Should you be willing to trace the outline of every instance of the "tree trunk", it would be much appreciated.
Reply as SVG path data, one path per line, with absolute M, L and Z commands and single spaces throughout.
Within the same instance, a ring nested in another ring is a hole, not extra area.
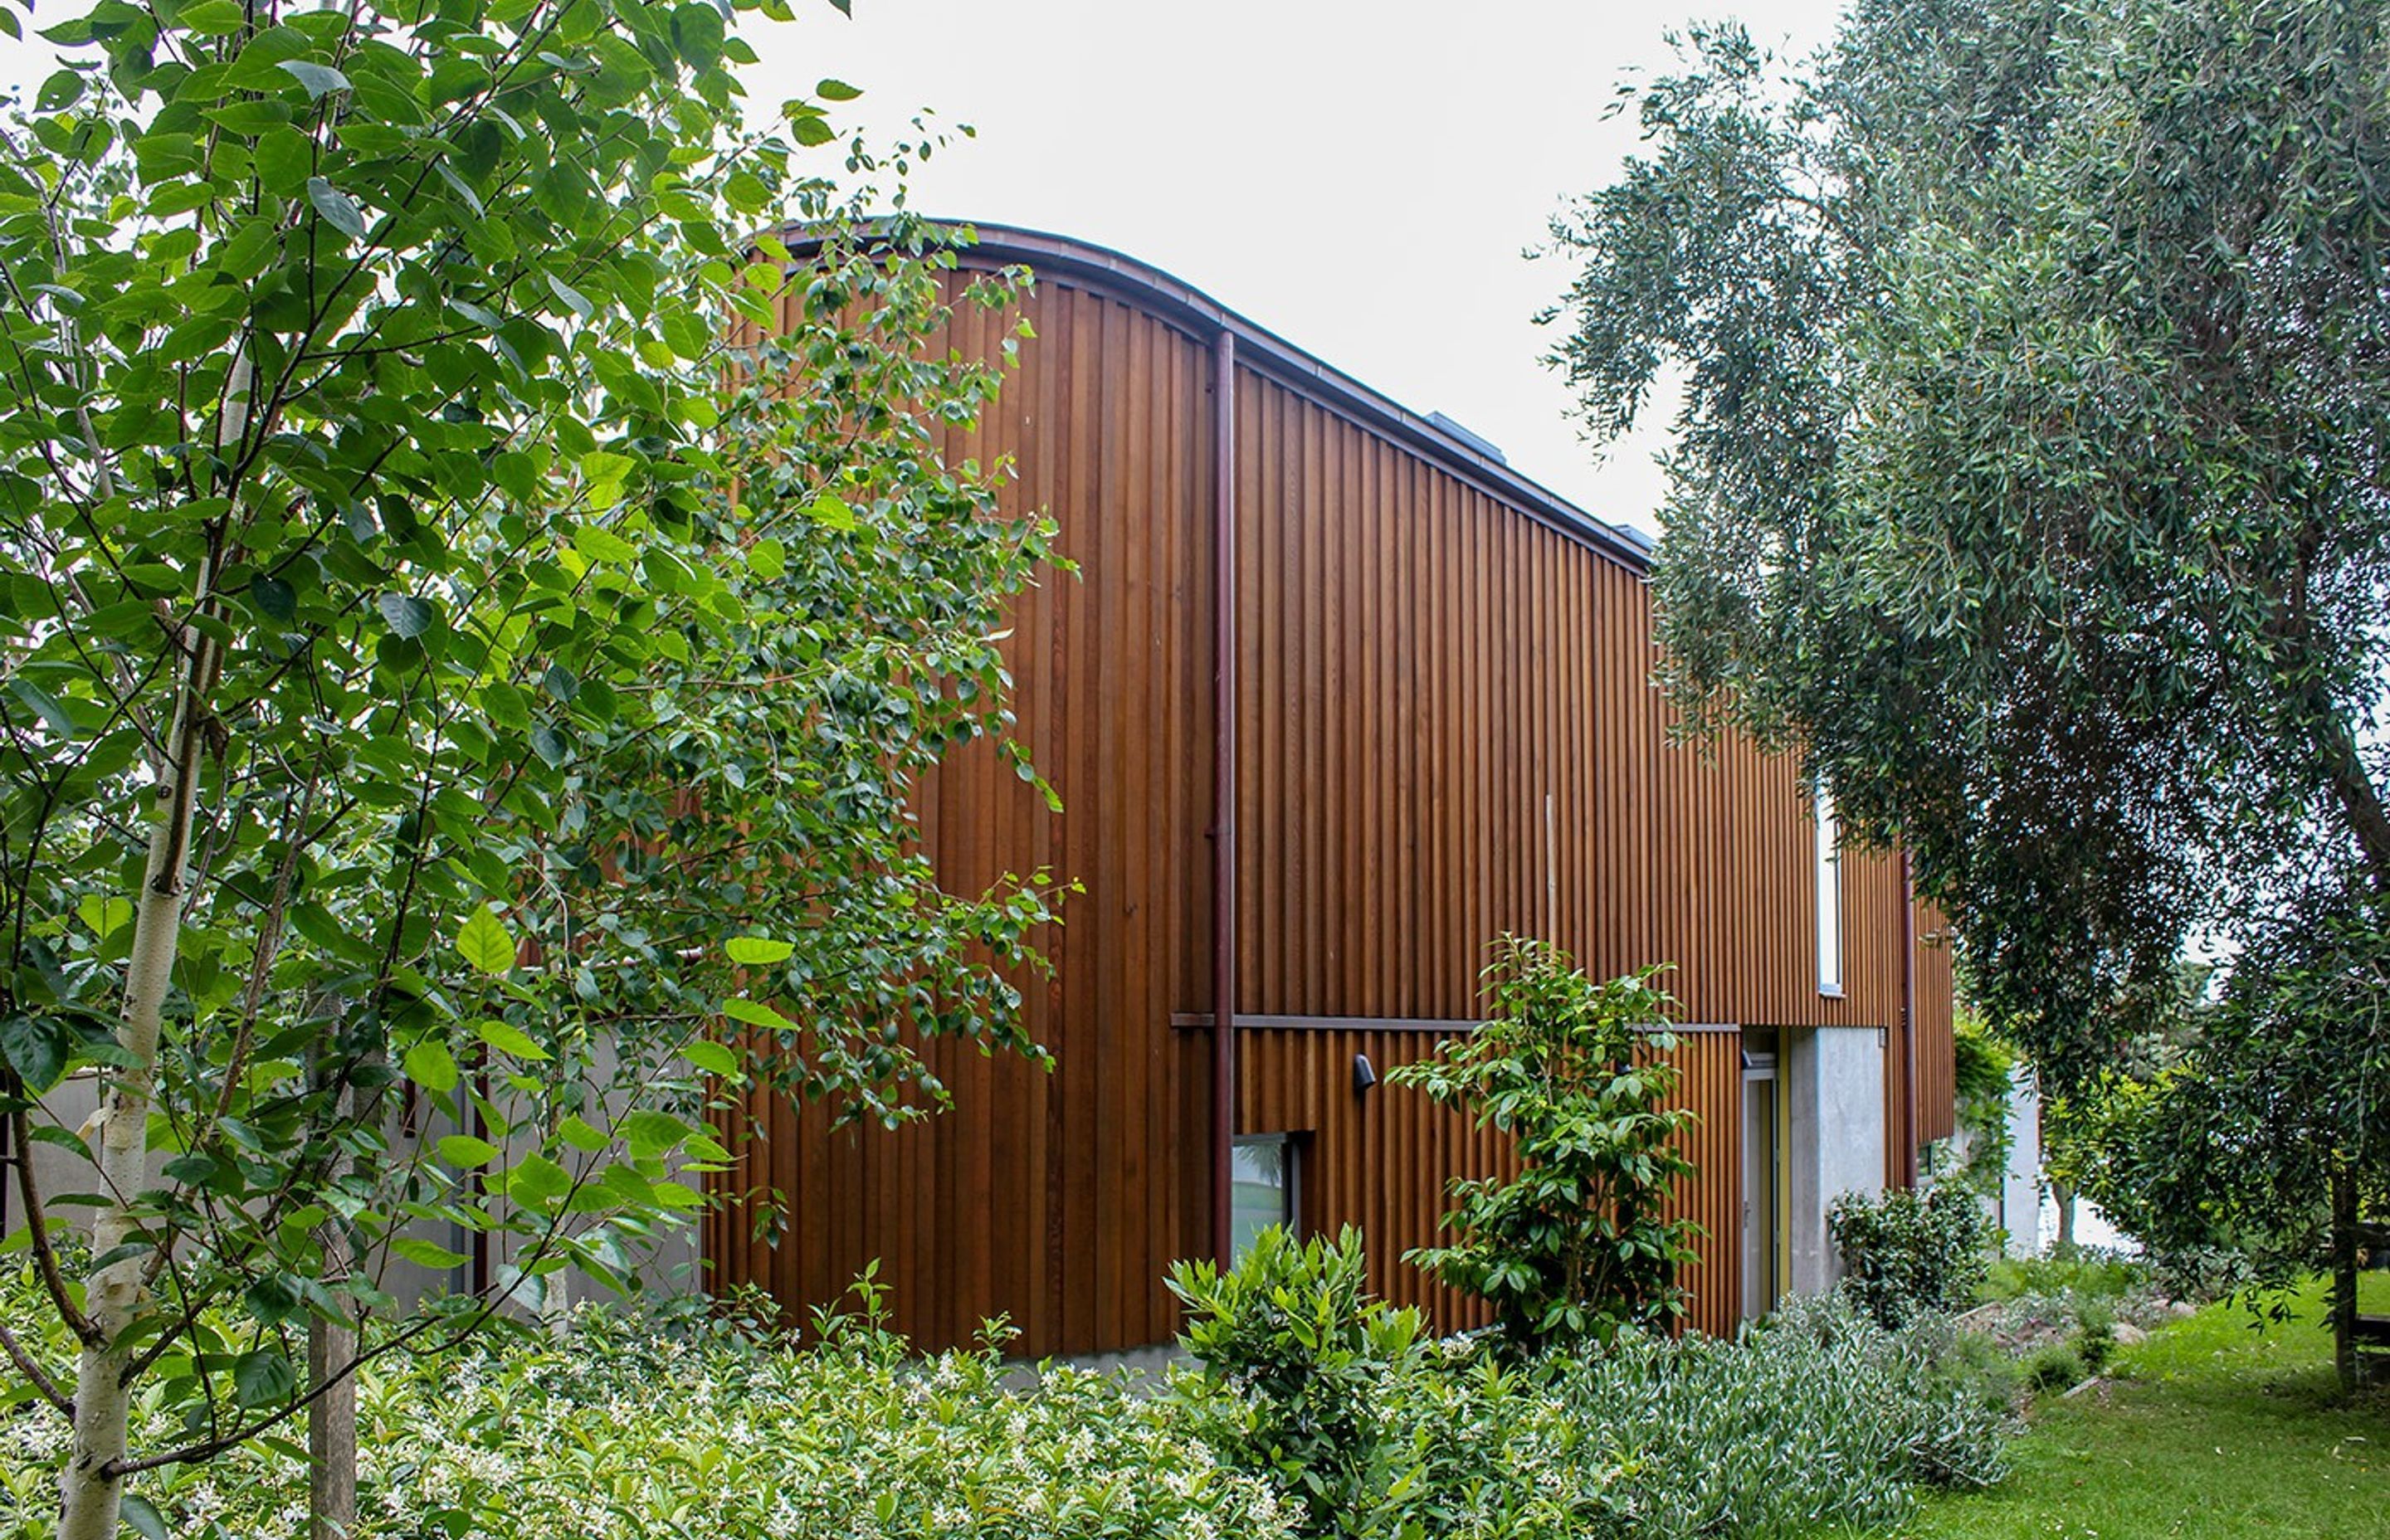
M 357 1333 L 349 1325 L 310 1316 L 307 1341 L 308 1391 L 330 1386 L 308 1406 L 308 1445 L 312 1459 L 309 1494 L 310 1540 L 346 1540 L 354 1532 L 356 1516 L 356 1387 L 353 1370 L 357 1353 Z M 316 1235 L 324 1256 L 322 1277 L 328 1285 L 346 1279 L 353 1265 L 347 1233 L 336 1216 L 321 1225 Z M 320 1093 L 330 1074 L 343 1072 L 320 1046 L 311 1055 L 310 1072 Z M 349 1093 L 341 1091 L 334 1116 L 345 1109 Z M 368 1097 L 368 1108 L 378 1110 L 379 1097 Z M 336 1037 L 340 1029 L 335 1023 L 325 1035 Z M 333 1168 L 336 1176 L 344 1161 Z
M 166 748 L 167 761 L 156 793 L 161 815 L 152 829 L 135 915 L 118 1040 L 126 1060 L 110 1068 L 93 1131 L 102 1191 L 109 1200 L 93 1221 L 93 1251 L 96 1261 L 139 1236 L 141 1225 L 129 1205 L 148 1186 L 148 1133 L 163 1006 L 178 948 L 194 806 L 216 660 L 215 642 L 196 629 L 186 629 L 169 654 L 182 668 Z M 61 1474 L 59 1540 L 117 1540 L 123 1480 L 117 1468 L 127 1453 L 131 1349 L 123 1338 L 140 1305 L 147 1257 L 136 1253 L 96 1268 L 87 1280 L 84 1312 L 93 1328 L 78 1358 L 71 1454 Z M 217 427 L 218 447 L 236 446 L 246 437 L 254 365 L 244 346 L 234 353 Z M 192 613 L 210 611 L 221 548 L 219 527 L 199 568 Z
M 185 753 L 165 793 L 166 815 L 154 828 L 138 905 L 118 1041 L 132 1061 L 110 1070 L 94 1133 L 102 1190 L 112 1201 L 99 1212 L 93 1226 L 93 1255 L 100 1258 L 137 1236 L 139 1225 L 128 1203 L 147 1187 L 147 1132 L 162 1007 L 178 942 L 191 805 L 186 781 L 197 773 L 196 729 L 177 733 L 174 741 Z M 126 1456 L 130 1349 L 121 1342 L 139 1306 L 146 1257 L 136 1253 L 97 1268 L 87 1280 L 85 1308 L 95 1331 L 79 1354 L 72 1449 L 61 1476 L 60 1540 L 116 1540 L 122 1482 L 113 1466 Z
M 2076 1248 L 2075 1236 L 2076 1194 L 2069 1185 L 2054 1180 L 2051 1185 L 2057 1210 L 2057 1233 L 2052 1254 L 2061 1259 L 2071 1259 L 2075 1255 Z
M 2335 1366 L 2344 1393 L 2354 1393 L 2358 1388 L 2358 1365 L 2357 1350 L 2358 1283 L 2358 1187 L 2354 1161 L 2345 1160 L 2335 1166 L 2332 1179 L 2331 1246 L 2332 1265 L 2332 1313 Z
M 356 1411 L 355 1377 L 349 1371 L 356 1354 L 356 1333 L 316 1317 L 310 1320 L 308 1341 L 308 1382 L 311 1389 L 338 1378 L 332 1388 L 308 1405 L 309 1447 L 312 1457 L 310 1486 L 311 1540 L 345 1540 L 354 1530 L 356 1512 Z

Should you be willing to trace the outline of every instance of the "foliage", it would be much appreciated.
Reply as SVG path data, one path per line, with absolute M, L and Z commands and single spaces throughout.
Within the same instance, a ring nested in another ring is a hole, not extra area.
M 2000 1480 L 2010 1414 L 1946 1327 L 1929 1322 L 1891 1333 L 1839 1299 L 1798 1299 L 1735 1343 L 1696 1335 L 1672 1340 L 1641 1331 L 1623 1335 L 1610 1352 L 1556 1361 L 1552 1391 L 1591 1436 L 1599 1457 L 1620 1465 L 1607 1533 L 1662 1537 L 1715 1535 L 1778 1536 L 1810 1533 L 1820 1523 L 1870 1524 L 1895 1521 L 1908 1512 L 1919 1486 L 1979 1487 Z
M 1990 1264 L 1993 1235 L 1980 1205 L 1971 1193 L 1953 1186 L 1935 1186 L 1921 1194 L 1912 1189 L 1893 1189 L 1877 1196 L 1851 1191 L 1836 1199 L 1828 1211 L 1828 1227 L 1848 1270 L 1843 1286 L 1879 1321 L 1892 1328 L 1923 1313 L 1947 1313 L 1966 1309 L 1974 1300 Z
M 118 1476 L 203 1457 L 276 1427 L 305 1396 L 297 1341 L 315 1321 L 358 1328 L 364 1355 L 446 1342 L 506 1297 L 534 1301 L 565 1265 L 617 1284 L 636 1246 L 696 1200 L 680 1177 L 721 1164 L 703 1104 L 746 1076 L 893 1120 L 937 1100 L 907 1028 L 1026 1048 L 1007 979 L 1047 906 L 1042 879 L 948 895 L 914 845 L 905 802 L 924 766 L 1005 726 L 999 614 L 1045 556 L 1048 529 L 994 516 L 1005 467 L 946 463 L 947 433 L 972 421 L 1001 371 L 942 346 L 949 303 L 1003 304 L 1010 285 L 959 286 L 945 240 L 906 216 L 864 224 L 872 156 L 832 149 L 827 111 L 854 89 L 826 81 L 764 131 L 743 128 L 735 67 L 754 58 L 716 6 L 646 0 L 461 0 L 437 7 L 100 4 L 45 32 L 67 62 L 0 131 L 0 1103 L 17 1132 L 91 1162 L 94 1274 L 69 1279 L 29 1186 L 27 1244 L 82 1357 L 71 1387 L 56 1356 L 14 1353 L 18 1384 L 77 1417 L 87 1454 L 68 1491 L 70 1534 L 113 1534 Z M 456 1309 L 407 1315 L 380 1285 L 394 1257 L 442 1273 L 465 1259 L 408 1228 L 480 1236 L 508 1266 Z M 41 1095 L 79 1069 L 103 1078 L 102 1113 L 81 1131 L 54 1125 Z M 145 1450 L 122 1445 L 126 1394 L 191 1416 Z M 802 253 L 745 230 L 814 225 Z M 752 1051 L 718 1043 L 726 1015 Z
M 2011 1120 L 2015 1055 L 1985 1028 L 1979 1015 L 1962 1008 L 1956 1017 L 1953 1040 L 1953 1066 L 1956 1123 L 1966 1136 L 1964 1162 L 1948 1180 L 1981 1197 L 1997 1200 L 2004 1184 L 2015 1143 Z
M 2120 1254 L 2083 1251 L 2074 1256 L 2001 1257 L 1991 1262 L 1981 1291 L 1986 1300 L 1998 1302 L 2057 1295 L 2112 1301 L 2149 1288 L 2152 1280 L 2150 1266 L 2139 1260 Z
M 1367 1264 L 1359 1232 L 1347 1226 L 1332 1244 L 1318 1237 L 1299 1242 L 1276 1225 L 1263 1229 L 1227 1272 L 1207 1260 L 1179 1262 L 1168 1284 L 1188 1310 L 1181 1343 L 1203 1367 L 1200 1389 L 1187 1398 L 1210 1437 L 1231 1466 L 1270 1477 L 1299 1497 L 1306 1536 L 1368 1533 L 1392 1483 L 1393 1445 L 1386 1407 L 1392 1385 L 1419 1367 L 1422 1325 L 1417 1311 L 1394 1309 L 1366 1296 Z
M 1118 1379 L 1059 1367 L 1047 1368 L 1034 1392 L 1012 1391 L 996 1349 L 916 1358 L 875 1320 L 867 1295 L 859 1313 L 831 1319 L 819 1344 L 801 1351 L 699 1318 L 673 1324 L 583 1306 L 541 1330 L 502 1329 L 439 1360 L 381 1359 L 359 1374 L 360 1540 L 510 1540 L 522 1535 L 583 1535 L 600 1540 L 671 1535 L 736 1540 L 914 1537 L 918 1540 L 1279 1539 L 1294 1532 L 1269 1484 L 1225 1468 L 1168 1404 L 1141 1396 Z M 135 1482 L 174 1535 L 199 1540 L 304 1534 L 305 1469 L 251 1444 L 209 1465 L 148 1472 Z M 47 1540 L 62 1442 L 54 1424 L 14 1411 L 0 1414 L 0 1527 L 26 1540 Z M 146 1442 L 171 1435 L 169 1409 L 154 1395 L 145 1403 Z
M 1483 976 L 1489 1019 L 1470 1035 L 1444 1040 L 1434 1057 L 1393 1071 L 1390 1081 L 1423 1090 L 1441 1104 L 1469 1107 L 1478 1124 L 1510 1135 L 1523 1168 L 1515 1179 L 1457 1179 L 1449 1188 L 1457 1206 L 1442 1221 L 1459 1239 L 1407 1255 L 1447 1284 L 1488 1300 L 1512 1348 L 1588 1341 L 1606 1342 L 1625 1327 L 1669 1322 L 1684 1313 L 1678 1269 L 1694 1260 L 1691 1222 L 1663 1217 L 1672 1185 L 1695 1170 L 1677 1149 L 1693 1114 L 1666 1107 L 1679 1076 L 1665 1057 L 1677 1045 L 1666 1030 L 1671 998 L 1651 982 L 1657 969 L 1596 985 L 1549 943 L 1505 935 Z
M 2022 1373 L 2025 1383 L 2037 1392 L 2062 1392 L 2084 1380 L 2093 1371 L 2077 1343 L 2073 1341 L 2059 1341 L 2046 1344 L 2033 1351 L 2024 1361 Z
M 1369 1404 L 1386 1443 L 1353 1508 L 1323 1513 L 1302 1472 L 1241 1469 L 1250 1427 L 1233 1408 L 1262 1392 L 1304 1399 L 1301 1380 L 1277 1373 L 1236 1386 L 1213 1370 L 1175 1370 L 1160 1395 L 1143 1380 L 1041 1365 L 1033 1385 L 997 1357 L 1002 1323 L 991 1323 L 985 1350 L 917 1357 L 886 1326 L 879 1290 L 866 1282 L 848 1312 L 821 1314 L 810 1347 L 792 1350 L 766 1302 L 737 1298 L 710 1312 L 666 1303 L 636 1315 L 580 1306 L 536 1328 L 503 1325 L 443 1359 L 382 1358 L 360 1370 L 361 1540 L 495 1540 L 517 1534 L 768 1536 L 1152 1537 L 1268 1539 L 1327 1532 L 1381 1540 L 1621 1540 L 1625 1536 L 1784 1536 L 1903 1513 L 1918 1487 L 1996 1480 L 2009 1418 L 1971 1343 L 1933 1324 L 1889 1334 L 1840 1302 L 1799 1302 L 1740 1343 L 1627 1330 L 1606 1352 L 1552 1353 L 1523 1364 L 1467 1340 L 1388 1355 Z M 171 1533 L 201 1540 L 298 1532 L 305 1471 L 254 1443 L 209 1464 L 144 1472 L 134 1483 Z M 30 1540 L 52 1540 L 48 1511 L 65 1444 L 56 1424 L 22 1406 L 0 1412 L 0 1521 Z M 1387 1314 L 1340 1287 L 1336 1337 Z M 29 1307 L 39 1286 L 23 1268 L 0 1277 L 0 1304 Z M 1312 1283 L 1341 1267 L 1338 1246 L 1313 1253 Z M 138 1414 L 150 1426 L 172 1416 L 154 1392 Z M 1275 1363 L 1301 1356 L 1289 1346 L 1263 1351 Z
M 1915 1540 L 2010 1540 L 2022 1535 L 2110 1536 L 2179 1535 L 2188 1540 L 2238 1540 L 2252 1534 L 2328 1540 L 2366 1533 L 2390 1507 L 2390 1405 L 2346 1403 L 2332 1385 L 2329 1339 L 2304 1320 L 2254 1330 L 2242 1313 L 2221 1303 L 2157 1330 L 2145 1342 L 2119 1349 L 2098 1392 L 2043 1403 L 2011 1448 L 2014 1473 L 1996 1490 L 1958 1495 L 1930 1495 L 1899 1533 Z M 2368 1275 L 2369 1310 L 2390 1310 L 2390 1275 Z M 2321 1300 L 2322 1289 L 2312 1282 L 2302 1287 L 2303 1312 Z
M 2390 236 L 2390 122 L 2377 110 L 2390 73 L 2384 9 L 2357 0 L 1861 0 L 1830 49 L 1788 73 L 1731 25 L 1690 33 L 1682 69 L 1629 94 L 1651 148 L 1559 224 L 1560 246 L 1582 259 L 1557 353 L 1598 435 L 1629 427 L 1664 368 L 1685 381 L 1655 581 L 1668 687 L 1696 730 L 1731 720 L 1805 752 L 1855 840 L 1901 845 L 1957 927 L 1972 995 L 2057 1090 L 2097 1070 L 2174 1002 L 2168 974 L 2192 929 L 2231 935 L 2309 868 L 2356 869 L 2390 883 L 2389 740 L 2375 733 L 2390 676 L 2390 634 L 2378 623 L 2390 562 L 2382 446 L 2390 441 L 2390 310 L 2380 302 Z

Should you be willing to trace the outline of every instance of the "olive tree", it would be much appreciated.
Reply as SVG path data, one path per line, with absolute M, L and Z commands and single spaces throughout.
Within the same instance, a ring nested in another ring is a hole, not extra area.
M 435 1351 L 509 1303 L 538 1305 L 566 1268 L 625 1288 L 639 1245 L 700 1200 L 687 1183 L 726 1164 L 708 1106 L 749 1080 L 895 1121 L 940 1097 L 909 1033 L 949 1033 L 1025 1051 L 1011 983 L 1049 894 L 1036 873 L 949 894 L 911 838 L 910 787 L 952 747 L 1005 732 L 1000 612 L 1046 557 L 1049 527 L 996 514 L 1005 467 L 958 455 L 1001 370 L 946 346 L 953 306 L 1003 305 L 1016 279 L 961 280 L 945 237 L 834 190 L 910 165 L 837 140 L 827 113 L 854 91 L 829 80 L 751 130 L 734 68 L 754 58 L 726 19 L 788 16 L 783 0 L 445 0 L 305 9 L 263 0 L 102 1 L 44 32 L 63 64 L 0 128 L 0 1107 L 19 1149 L 49 1145 L 84 1163 L 77 1192 L 41 1192 L 20 1159 L 12 1247 L 38 1277 L 52 1320 L 0 1322 L 9 1395 L 70 1421 L 57 1534 L 80 1540 L 159 1523 L 128 1482 L 283 1430 L 378 1354 Z M 419 1305 L 385 1287 L 400 1259 L 456 1285 Z M 53 1089 L 75 1075 L 97 1084 L 98 1112 L 64 1127 Z M 806 225 L 801 251 L 752 232 Z
M 2344 0 L 1859 0 L 1831 47 L 1789 70 L 1729 25 L 1690 35 L 1685 68 L 1632 95 L 1651 148 L 1559 225 L 1561 245 L 1582 259 L 1558 353 L 1599 434 L 1631 424 L 1666 366 L 1685 384 L 1656 578 L 1666 683 L 1696 729 L 1731 720 L 1805 753 L 1855 838 L 1908 851 L 1921 886 L 1953 916 L 1972 991 L 2056 1092 L 2104 1071 L 2176 1007 L 2175 968 L 2187 938 L 2244 942 L 2311 886 L 2390 891 L 2389 744 L 2381 731 L 2390 669 L 2390 36 L 2381 6 Z M 2319 1077 L 2312 1089 L 2354 1115 L 2364 1083 Z M 2316 1030 L 2378 1034 L 2378 1010 L 2318 1021 Z M 2345 1144 L 2329 1158 L 2345 1167 L 2383 1153 Z

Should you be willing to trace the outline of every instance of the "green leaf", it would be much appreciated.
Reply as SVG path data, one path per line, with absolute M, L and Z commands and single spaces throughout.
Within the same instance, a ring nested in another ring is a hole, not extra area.
M 816 94 L 825 100 L 838 102 L 853 101 L 863 94 L 860 89 L 840 80 L 825 78 L 817 83 Z
M 241 1354 L 235 1362 L 233 1375 L 237 1399 L 241 1405 L 252 1408 L 277 1405 L 288 1401 L 295 1392 L 297 1380 L 294 1367 L 288 1354 L 277 1348 L 263 1348 Z
M 530 725 L 528 704 L 520 690 L 506 681 L 495 681 L 483 687 L 482 699 L 484 712 L 495 725 L 515 731 L 524 730 Z
M 507 1195 L 517 1203 L 532 1207 L 544 1207 L 563 1197 L 572 1187 L 572 1178 L 562 1166 L 544 1156 L 533 1153 L 515 1164 L 508 1175 Z
M 274 620 L 288 622 L 296 616 L 296 595 L 290 584 L 277 578 L 267 576 L 260 576 L 252 580 L 249 586 L 250 600 L 262 613 Z
M 726 945 L 726 954 L 733 962 L 745 966 L 766 966 L 785 960 L 793 953 L 793 943 L 770 938 L 752 936 L 739 936 L 729 939 Z
M 739 997 L 729 997 L 721 1003 L 722 1013 L 736 1020 L 774 1031 L 793 1031 L 794 1023 L 770 1006 Z
M 0 1052 L 32 1090 L 45 1092 L 58 1082 L 73 1054 L 77 1040 L 64 1022 L 53 1018 L 19 1014 L 0 1020 Z
M 451 1135 L 437 1140 L 436 1149 L 441 1160 L 458 1169 L 475 1169 L 488 1164 L 498 1158 L 501 1152 L 499 1147 L 486 1140 L 469 1135 Z
M 377 607 L 391 629 L 403 638 L 415 639 L 430 630 L 437 621 L 437 612 L 430 603 L 414 596 L 394 592 L 385 592 L 377 598 Z
M 858 528 L 858 521 L 854 509 L 845 502 L 831 493 L 822 492 L 806 507 L 807 515 L 822 526 L 840 532 L 852 532 Z
M 391 1239 L 390 1248 L 392 1252 L 405 1260 L 432 1270 L 444 1272 L 463 1264 L 469 1260 L 468 1256 L 417 1237 L 398 1236 Z
M 10 681 L 10 691 L 29 709 L 35 712 L 55 735 L 63 739 L 71 739 L 75 735 L 74 725 L 58 699 L 21 676 Z
M 324 176 L 310 176 L 305 186 L 309 200 L 325 221 L 352 237 L 361 239 L 366 236 L 366 226 L 363 211 L 355 200 L 334 186 Z
M 445 1095 L 455 1090 L 461 1077 L 453 1055 L 445 1044 L 436 1040 L 425 1040 L 407 1049 L 402 1057 L 402 1067 L 408 1079 L 435 1095 Z
M 348 77 L 337 69 L 306 60 L 280 60 L 277 67 L 292 75 L 306 90 L 311 100 L 319 99 L 328 93 L 350 91 L 352 87 Z
M 546 282 L 557 297 L 586 322 L 595 316 L 595 306 L 587 297 L 552 274 L 549 274 Z
M 774 538 L 766 537 L 755 541 L 747 550 L 747 560 L 750 570 L 758 580 L 767 583 L 777 582 L 786 571 L 786 547 L 782 542 Z
M 684 1057 L 700 1070 L 726 1078 L 736 1078 L 739 1072 L 739 1062 L 737 1055 L 726 1046 L 707 1039 L 698 1039 L 687 1044 L 682 1050 Z
M 465 919 L 456 937 L 456 947 L 469 966 L 485 974 L 499 975 L 509 971 L 515 964 L 517 950 L 516 940 L 492 906 L 485 904 L 474 909 Z
M 123 1522 L 146 1540 L 170 1540 L 170 1530 L 163 1517 L 148 1499 L 137 1494 L 126 1492 L 120 1495 L 120 1515 Z
M 572 537 L 573 547 L 590 561 L 628 567 L 636 561 L 638 551 L 631 543 L 595 524 L 585 522 L 575 526 Z
M 548 1051 L 518 1027 L 502 1020 L 493 1019 L 477 1021 L 472 1029 L 482 1041 L 497 1050 L 529 1062 L 546 1061 L 552 1057 Z
M 244 6 L 234 0 L 199 0 L 199 3 L 183 7 L 176 18 L 179 26 L 191 32 L 205 36 L 231 35 L 247 24 L 248 15 Z

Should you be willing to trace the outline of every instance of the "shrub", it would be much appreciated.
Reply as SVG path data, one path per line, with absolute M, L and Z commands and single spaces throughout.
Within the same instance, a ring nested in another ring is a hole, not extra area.
M 2043 1392 L 2067 1390 L 2085 1380 L 2090 1372 L 2077 1346 L 2072 1342 L 2056 1342 L 2037 1349 L 2025 1359 L 2022 1371 L 2026 1381 L 2035 1391 Z
M 1891 1332 L 1844 1301 L 1796 1300 L 1736 1342 L 1699 1337 L 1670 1340 L 1641 1333 L 1625 1336 L 1609 1354 L 1565 1361 L 1554 1375 L 1553 1391 L 1593 1438 L 1588 1456 L 1621 1469 L 1610 1494 L 1611 1531 L 1662 1540 L 1698 1535 L 1788 1536 L 1828 1523 L 1857 1526 L 1895 1522 L 1908 1512 L 1918 1485 L 1981 1486 L 2002 1477 L 2008 1413 L 1972 1379 L 1947 1329 L 1931 1322 Z
M 2131 1257 L 2090 1248 L 2078 1248 L 2072 1257 L 2049 1256 L 1997 1259 L 1989 1266 L 1982 1291 L 1986 1299 L 2006 1302 L 2032 1295 L 2068 1295 L 2087 1299 L 2117 1299 L 2150 1286 L 2152 1270 Z
M 1168 1285 L 1188 1308 L 1182 1343 L 1203 1367 L 1199 1377 L 1181 1377 L 1179 1399 L 1232 1467 L 1275 1479 L 1302 1502 L 1301 1534 L 1314 1536 L 1353 1532 L 1381 1508 L 1395 1478 L 1385 1404 L 1394 1384 L 1419 1369 L 1422 1330 L 1420 1315 L 1368 1298 L 1362 1238 L 1348 1226 L 1332 1245 L 1318 1238 L 1299 1244 L 1278 1226 L 1269 1226 L 1226 1273 L 1208 1261 L 1180 1262 L 1172 1271 Z
M 1489 1301 L 1507 1342 L 1517 1352 L 1554 1342 L 1607 1341 L 1625 1326 L 1666 1323 L 1684 1312 L 1678 1269 L 1694 1260 L 1691 1222 L 1664 1216 L 1672 1184 L 1695 1171 L 1677 1149 L 1692 1114 L 1665 1107 L 1679 1076 L 1664 1057 L 1676 1044 L 1665 1029 L 1672 999 L 1651 982 L 1657 969 L 1597 985 L 1549 943 L 1505 935 L 1483 976 L 1490 1019 L 1473 1033 L 1445 1039 L 1434 1057 L 1394 1071 L 1389 1080 L 1471 1110 L 1478 1123 L 1512 1136 L 1523 1168 L 1514 1179 L 1457 1180 L 1448 1189 L 1457 1205 L 1442 1223 L 1458 1239 L 1406 1255 L 1452 1286 Z
M 1877 1197 L 1850 1192 L 1836 1200 L 1829 1211 L 1829 1228 L 1847 1267 L 1845 1289 L 1884 1326 L 1895 1328 L 1921 1312 L 1955 1312 L 1972 1304 L 1988 1269 L 1992 1230 L 1973 1197 L 1955 1187 L 1938 1187 L 1926 1191 L 1893 1190 Z
M 359 1377 L 360 1540 L 516 1540 L 528 1535 L 623 1540 L 668 1535 L 744 1540 L 801 1534 L 806 1540 L 1068 1540 L 1292 1536 L 1291 1519 L 1271 1482 L 1227 1469 L 1178 1413 L 1112 1377 L 1053 1367 L 1033 1392 L 1008 1391 L 995 1349 L 913 1357 L 865 1301 L 862 1312 L 830 1319 L 822 1344 L 797 1351 L 715 1323 L 579 1311 L 559 1318 L 558 1330 L 515 1331 L 422 1365 L 386 1357 Z M 246 1445 L 206 1466 L 146 1472 L 132 1482 L 181 1540 L 235 1540 L 306 1534 L 304 1465 Z M 50 1423 L 0 1408 L 0 1534 L 48 1540 L 64 1443 Z M 161 1420 L 172 1411 L 155 1396 L 144 1405 Z

